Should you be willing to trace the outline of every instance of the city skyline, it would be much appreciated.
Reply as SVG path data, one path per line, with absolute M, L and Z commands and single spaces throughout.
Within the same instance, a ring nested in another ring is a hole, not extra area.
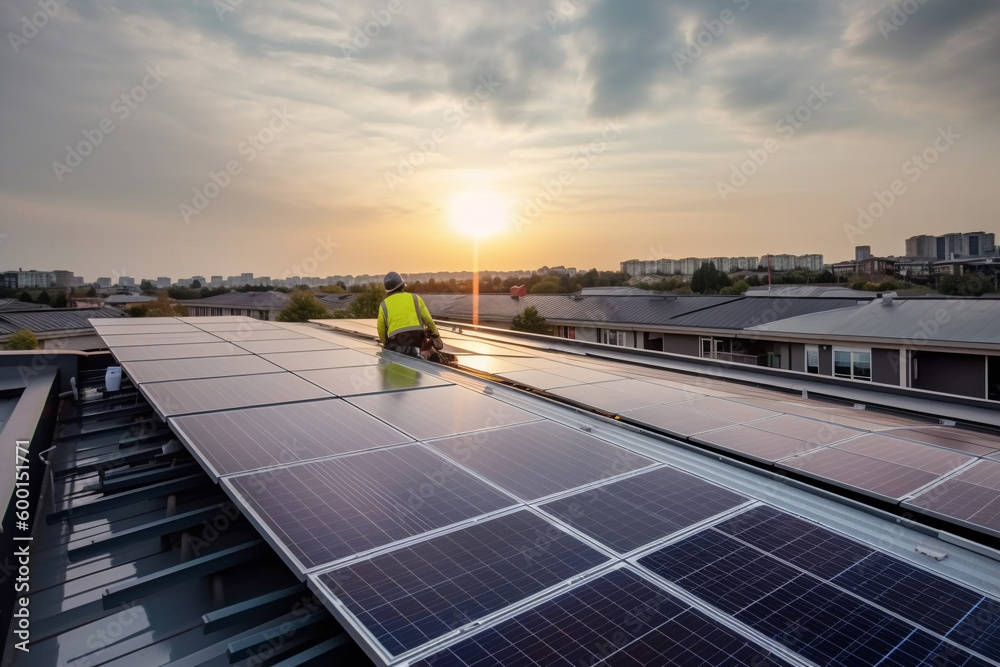
M 978 0 L 947 3 L 785 2 L 781 0 L 637 1 L 626 6 L 606 0 L 487 2 L 472 7 L 442 0 L 415 8 L 400 0 L 357 6 L 344 2 L 203 2 L 194 5 L 16 0 L 0 8 L 4 38 L 0 74 L 7 90 L 0 116 L 0 266 L 48 270 L 63 267 L 85 276 L 227 274 L 283 275 L 315 261 L 314 276 L 473 269 L 473 240 L 465 234 L 500 216 L 504 228 L 478 242 L 478 263 L 496 272 L 553 263 L 612 270 L 627 258 L 823 253 L 828 259 L 852 257 L 855 245 L 870 245 L 874 255 L 901 254 L 905 237 L 996 227 L 991 175 L 1000 167 L 996 67 L 1000 52 L 1000 6 Z

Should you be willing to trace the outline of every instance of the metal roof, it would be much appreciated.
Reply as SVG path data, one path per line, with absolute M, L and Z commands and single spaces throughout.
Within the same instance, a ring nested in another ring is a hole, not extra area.
M 179 301 L 184 305 L 191 306 L 230 307 L 236 308 L 281 309 L 287 306 L 291 300 L 291 295 L 275 290 L 264 292 L 231 292 L 200 299 Z
M 836 286 L 808 285 L 779 285 L 771 287 L 751 287 L 744 296 L 757 297 L 773 297 L 777 296 L 788 297 L 803 297 L 846 298 L 855 297 L 859 299 L 868 300 L 875 298 L 875 293 Z
M 857 299 L 805 298 L 794 298 L 782 296 L 773 296 L 765 298 L 744 298 L 717 304 L 692 312 L 671 318 L 669 324 L 674 326 L 725 329 L 742 329 L 777 320 L 781 320 L 802 315 L 857 306 Z
M 124 313 L 113 308 L 101 308 L 89 309 L 55 309 L 37 310 L 22 312 L 0 312 L 0 326 L 15 331 L 26 329 L 36 333 L 52 331 L 70 330 L 75 329 L 88 330 L 93 328 L 89 322 L 90 319 L 101 318 L 116 318 L 125 317 Z
M 341 294 L 326 294 L 318 298 L 329 310 L 334 311 L 346 309 L 354 300 L 357 295 L 353 293 L 345 293 Z
M 0 299 L 0 311 L 15 310 L 21 311 L 26 310 L 39 310 L 50 309 L 50 305 L 24 302 L 17 299 L 9 298 L 4 299 Z
M 881 339 L 914 344 L 938 342 L 984 345 L 1000 345 L 1000 301 L 969 298 L 946 299 L 893 299 L 890 306 L 880 300 L 861 306 L 824 313 L 816 313 L 772 323 L 751 327 L 752 330 L 795 335 L 847 337 L 862 339 Z
M 585 322 L 632 325 L 671 325 L 671 318 L 685 313 L 742 299 L 742 297 L 669 295 L 653 293 L 640 296 L 578 295 L 547 295 L 539 294 L 516 298 L 502 294 L 479 295 L 479 317 L 486 320 L 509 320 L 522 313 L 525 308 L 534 306 L 542 316 L 551 322 Z M 423 298 L 435 318 L 450 319 L 469 319 L 472 313 L 472 296 L 468 294 L 422 294 Z

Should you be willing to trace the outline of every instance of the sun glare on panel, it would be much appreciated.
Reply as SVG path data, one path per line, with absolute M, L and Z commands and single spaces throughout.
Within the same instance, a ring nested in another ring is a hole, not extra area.
M 461 192 L 454 196 L 449 206 L 449 217 L 454 228 L 461 233 L 474 238 L 484 238 L 501 232 L 509 223 L 511 206 L 509 200 L 504 196 L 494 192 L 482 191 Z

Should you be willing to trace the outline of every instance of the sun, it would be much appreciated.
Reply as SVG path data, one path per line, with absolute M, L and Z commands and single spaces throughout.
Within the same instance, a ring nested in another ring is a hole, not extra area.
M 451 200 L 448 211 L 453 227 L 461 233 L 474 238 L 481 238 L 494 235 L 504 230 L 509 224 L 511 206 L 507 198 L 497 192 L 477 190 L 458 193 Z

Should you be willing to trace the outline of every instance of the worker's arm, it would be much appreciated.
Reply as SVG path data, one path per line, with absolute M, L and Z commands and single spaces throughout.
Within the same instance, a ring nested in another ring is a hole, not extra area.
M 439 332 L 422 298 L 417 296 L 419 307 L 419 311 L 422 322 L 429 328 L 433 336 L 439 336 Z
M 380 306 L 378 311 L 377 326 L 377 330 L 380 341 L 384 346 L 387 340 L 387 324 L 385 314 L 384 302 Z

